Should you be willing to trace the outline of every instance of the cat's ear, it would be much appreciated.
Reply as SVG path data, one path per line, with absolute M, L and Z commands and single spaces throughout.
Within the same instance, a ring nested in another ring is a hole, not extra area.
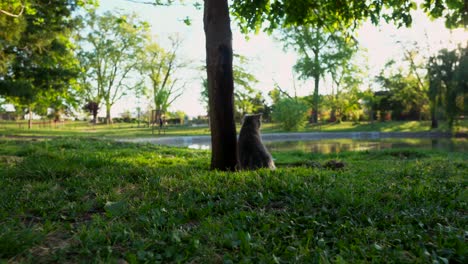
M 245 115 L 241 118 L 240 123 L 242 125 L 243 125 L 247 116 L 248 115 Z

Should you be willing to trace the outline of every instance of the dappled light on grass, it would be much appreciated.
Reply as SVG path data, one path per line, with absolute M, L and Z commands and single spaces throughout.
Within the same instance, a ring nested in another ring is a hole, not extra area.
M 466 201 L 465 178 L 468 170 L 466 153 L 396 149 L 380 151 L 347 152 L 329 155 L 300 152 L 272 152 L 279 169 L 275 171 L 265 170 L 232 173 L 209 170 L 209 152 L 144 144 L 115 143 L 108 141 L 81 139 L 61 139 L 42 142 L 14 141 L 0 141 L 0 184 L 2 188 L 0 195 L 0 259 L 20 262 L 75 262 L 84 261 L 115 262 L 121 259 L 131 262 L 262 262 L 312 262 L 318 258 L 329 261 L 343 259 L 352 262 L 380 262 L 393 261 L 402 263 L 446 261 L 462 263 L 466 261 L 467 246 L 464 240 Z M 332 160 L 345 163 L 344 167 L 337 169 L 326 166 Z

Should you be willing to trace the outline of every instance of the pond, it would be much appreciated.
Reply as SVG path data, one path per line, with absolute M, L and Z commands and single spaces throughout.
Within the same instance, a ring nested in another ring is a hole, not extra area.
M 287 141 L 285 142 L 269 142 L 264 145 L 272 152 L 287 151 L 291 151 L 296 150 L 305 152 L 324 153 L 337 153 L 345 151 L 384 150 L 382 149 L 403 148 L 408 148 L 432 150 L 438 149 L 447 151 L 464 152 L 468 150 L 468 141 L 465 139 L 450 139 L 446 138 L 438 139 L 398 139 L 393 138 L 389 139 L 369 140 L 338 139 L 330 140 Z
M 289 151 L 296 151 L 323 153 L 336 153 L 347 151 L 378 150 L 396 148 L 410 148 L 431 150 L 432 149 L 438 149 L 447 151 L 464 152 L 468 151 L 468 138 L 465 134 L 461 137 L 455 138 L 450 137 L 450 134 L 438 133 L 404 133 L 355 132 L 351 133 L 288 133 L 266 134 L 262 136 L 264 143 L 270 152 Z M 210 136 L 184 136 L 182 137 L 167 137 L 124 139 L 120 141 L 135 142 L 147 142 L 156 144 L 183 147 L 187 147 L 193 149 L 210 149 Z
M 437 139 L 431 138 L 418 139 L 390 138 L 385 139 L 368 139 L 364 140 L 360 139 L 333 139 L 311 140 L 287 141 L 270 141 L 264 142 L 265 145 L 270 152 L 293 151 L 298 151 L 320 153 L 337 153 L 347 151 L 379 150 L 397 148 L 409 148 L 431 150 L 439 149 L 440 150 L 456 152 L 464 152 L 468 151 L 468 140 L 464 138 L 443 138 Z M 176 145 L 195 149 L 210 149 L 210 142 L 198 143 L 191 142 L 186 144 L 181 143 Z

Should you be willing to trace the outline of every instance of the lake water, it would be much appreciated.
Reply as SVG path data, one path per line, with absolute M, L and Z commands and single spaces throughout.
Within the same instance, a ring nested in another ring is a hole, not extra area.
M 333 132 L 335 133 L 274 133 L 262 135 L 263 142 L 271 152 L 284 151 L 293 151 L 295 150 L 307 152 L 325 153 L 336 153 L 346 151 L 378 150 L 396 148 L 433 149 L 437 149 L 449 151 L 464 152 L 468 151 L 468 138 L 466 134 L 459 135 L 459 137 L 453 138 L 450 133 L 434 132 Z M 187 147 L 193 149 L 210 149 L 211 136 L 180 136 L 178 137 L 164 137 L 123 139 L 119 141 L 132 142 L 143 142 L 164 145 L 183 147 Z
M 432 139 L 428 138 L 420 139 L 388 138 L 390 139 L 368 139 L 364 140 L 358 139 L 331 139 L 311 140 L 289 141 L 277 141 L 265 142 L 266 147 L 272 152 L 287 151 L 292 151 L 296 150 L 305 152 L 324 153 L 337 153 L 345 151 L 384 150 L 382 149 L 403 148 L 425 149 L 427 150 L 436 149 L 459 152 L 464 152 L 468 151 L 468 140 L 465 138 L 450 138 Z M 191 142 L 187 144 L 178 144 L 179 146 L 183 146 L 194 149 L 210 149 L 210 144 L 206 142 L 202 143 L 197 143 Z
M 336 153 L 346 151 L 382 150 L 384 149 L 401 148 L 428 149 L 426 150 L 436 149 L 460 152 L 464 152 L 468 150 L 468 141 L 465 139 L 448 139 L 445 138 L 441 139 L 390 139 L 368 140 L 339 139 L 331 140 L 326 140 L 277 142 L 270 142 L 266 144 L 267 148 L 272 152 L 279 151 L 288 151 L 297 150 L 307 152 L 326 153 Z

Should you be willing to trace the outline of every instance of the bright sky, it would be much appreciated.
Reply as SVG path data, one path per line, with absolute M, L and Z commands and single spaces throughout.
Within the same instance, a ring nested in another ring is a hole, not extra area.
M 379 73 L 387 61 L 394 57 L 397 61 L 402 59 L 402 45 L 396 42 L 411 43 L 416 41 L 422 45 L 421 49 L 433 54 L 443 47 L 454 48 L 458 42 L 468 42 L 468 31 L 458 30 L 450 31 L 445 28 L 442 20 L 431 21 L 419 10 L 413 14 L 413 28 L 403 28 L 397 29 L 394 25 L 383 24 L 378 27 L 365 23 L 358 32 L 358 40 L 362 47 L 367 49 L 367 59 L 370 79 Z M 150 5 L 138 4 L 123 0 L 101 0 L 98 11 L 119 10 L 126 12 L 135 12 L 152 26 L 152 31 L 157 37 L 158 42 L 164 47 L 168 47 L 167 38 L 171 35 L 177 33 L 183 38 L 183 44 L 180 50 L 180 56 L 192 61 L 198 66 L 204 65 L 205 56 L 205 40 L 203 28 L 203 10 L 197 10 L 189 5 L 185 6 L 177 5 L 169 7 L 155 7 Z M 293 93 L 293 75 L 292 68 L 297 58 L 294 52 L 283 50 L 283 45 L 266 34 L 250 35 L 248 41 L 238 30 L 234 21 L 231 25 L 233 34 L 233 48 L 234 52 L 248 57 L 251 62 L 247 67 L 256 77 L 260 81 L 255 88 L 262 91 L 265 96 L 272 88 L 275 81 L 284 89 Z M 189 81 L 183 96 L 176 100 L 170 110 L 182 110 L 190 116 L 202 115 L 206 112 L 199 100 L 201 88 L 201 79 L 207 74 L 203 72 L 195 73 L 192 71 L 184 73 L 187 80 Z M 115 118 L 126 110 L 135 111 L 137 102 L 130 96 L 124 98 L 114 106 L 112 113 Z M 312 82 L 300 82 L 296 80 L 297 94 L 301 96 L 311 94 L 313 87 Z M 327 82 L 322 82 L 319 93 L 327 93 Z M 182 20 L 187 16 L 191 18 L 192 26 L 187 26 Z M 141 107 L 145 109 L 149 102 L 141 100 Z

